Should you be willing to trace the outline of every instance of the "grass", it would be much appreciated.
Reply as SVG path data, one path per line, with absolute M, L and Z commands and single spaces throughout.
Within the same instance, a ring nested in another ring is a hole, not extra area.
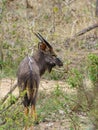
M 13 78 L 14 77 L 15 79 L 16 75 L 17 69 L 13 67 L 13 69 L 9 67 L 6 68 L 2 70 L 0 70 L 1 71 L 0 74 L 0 79 L 6 78 L 10 77 L 8 78 Z
M 63 109 L 62 108 L 62 104 L 64 104 L 63 100 L 62 100 L 61 93 L 62 93 L 60 89 L 57 87 L 51 92 L 51 94 L 46 95 L 48 94 L 44 95 L 45 96 L 44 99 L 41 100 L 38 100 L 38 104 L 39 104 L 41 105 L 37 108 L 41 108 L 37 110 L 39 111 L 38 112 L 40 116 L 38 116 L 42 118 L 42 116 L 44 121 L 45 119 L 46 118 L 51 119 L 52 121 L 52 117 L 54 121 L 54 117 L 56 119 L 55 115 L 56 116 L 60 116 L 58 114 L 59 110 Z M 60 98 L 62 101 L 60 103 Z M 40 96 L 38 97 L 41 99 Z M 42 93 L 44 93 L 43 91 Z
M 68 72 L 70 71 L 70 64 L 72 69 L 74 64 L 78 67 L 78 60 L 73 60 L 78 58 L 78 54 L 77 57 L 73 56 L 75 52 L 80 52 L 80 55 L 87 55 L 85 52 L 89 51 L 86 46 L 86 36 L 90 35 L 89 31 L 82 39 L 79 37 L 74 41 L 70 42 L 70 44 L 67 49 L 64 47 L 66 38 L 70 37 L 79 31 L 92 24 L 96 22 L 97 18 L 94 17 L 95 11 L 95 0 L 93 1 L 83 0 L 82 2 L 77 0 L 68 5 L 65 1 L 50 1 L 45 0 L 40 3 L 34 3 L 34 7 L 35 11 L 33 11 L 33 17 L 31 16 L 32 12 L 27 13 L 28 17 L 29 18 L 25 17 L 25 13 L 20 13 L 29 11 L 24 8 L 24 3 L 16 1 L 6 3 L 6 0 L 3 0 L 3 12 L 0 17 L 1 24 L 0 28 L 3 32 L 1 30 L 1 36 L 3 40 L 0 40 L 1 45 L 5 63 L 1 62 L 1 57 L 0 60 L 0 64 L 4 65 L 3 70 L 0 70 L 0 78 L 11 77 L 16 76 L 17 67 L 19 62 L 25 54 L 27 54 L 29 46 L 31 45 L 35 47 L 38 41 L 36 41 L 35 37 L 32 32 L 32 30 L 35 32 L 39 32 L 45 36 L 49 41 L 55 45 L 60 55 L 63 59 L 67 59 L 71 63 L 68 63 Z M 74 106 L 75 102 L 77 98 L 74 94 L 67 95 L 59 85 L 56 85 L 54 89 L 49 94 L 45 91 L 41 91 L 38 99 L 37 106 L 38 118 L 39 122 L 47 121 L 52 120 L 56 121 L 58 119 L 67 117 L 70 121 L 70 130 L 74 129 L 73 125 L 76 125 L 78 121 L 75 119 L 77 118 L 76 113 L 72 113 L 72 118 L 70 115 L 71 107 Z M 20 104 L 15 103 L 17 104 L 6 111 L 1 114 L 0 113 L 0 117 L 5 118 L 7 122 L 2 126 L 0 126 L 0 130 L 6 130 L 8 129 L 13 130 L 17 130 L 15 129 L 21 130 L 24 124 L 27 120 L 25 118 L 23 114 L 23 109 Z M 68 76 L 68 73 L 66 73 L 66 76 L 63 70 L 54 69 L 51 74 L 46 73 L 44 77 L 45 79 L 54 80 L 62 80 L 62 78 Z M 78 81 L 78 75 L 72 75 L 72 78 L 70 75 L 68 83 L 69 81 L 74 87 L 78 84 L 76 83 L 81 80 L 81 76 Z M 94 108 L 93 110 L 92 108 L 91 115 L 92 116 L 98 115 Z M 97 34 L 97 30 L 91 31 L 92 35 Z M 15 63 L 11 61 L 17 56 Z M 91 70 L 91 72 L 95 72 L 96 68 Z M 85 50 L 84 54 L 80 50 Z M 29 126 L 32 122 L 32 118 L 29 124 Z M 10 46 L 11 43 L 15 46 Z M 94 77 L 90 77 L 91 79 L 96 78 Z M 36 4 L 39 5 L 36 8 Z M 17 21 L 15 18 L 17 15 Z M 4 120 L 0 118 L 0 121 Z M 65 55 L 68 51 L 67 56 Z M 14 13 L 11 12 L 14 10 Z M 72 99 L 73 97 L 74 101 Z
M 47 93 L 44 91 L 40 91 L 39 94 L 36 107 L 37 107 L 38 121 L 39 123 L 43 122 L 47 122 L 54 121 L 54 122 L 60 120 L 64 120 L 67 115 L 68 118 L 69 112 L 67 111 L 70 111 L 70 106 L 69 108 L 67 107 L 66 109 L 65 105 L 69 102 L 70 95 L 69 97 L 64 91 L 63 92 L 59 85 L 56 85 L 54 89 L 50 92 L 52 93 Z M 6 123 L 3 125 L 1 125 L 0 130 L 8 130 L 6 129 L 15 130 L 21 130 L 26 122 L 28 125 L 32 125 L 33 120 L 32 119 L 30 116 L 27 118 L 24 116 L 23 109 L 20 99 L 17 103 L 14 96 L 10 96 L 13 98 L 10 98 L 10 103 L 15 103 L 10 108 L 6 109 L 5 108 L 9 105 L 9 101 L 5 103 L 7 104 L 3 106 L 2 106 L 0 110 L 1 123 L 2 121 L 6 120 Z M 5 109 L 5 111 L 3 113 L 2 111 Z M 14 102 L 13 101 L 14 99 Z
M 64 75 L 64 71 L 59 69 L 58 67 L 57 69 L 53 69 L 49 75 L 49 72 L 46 72 L 43 77 L 44 79 L 51 80 L 61 80 L 62 79 Z
M 83 108 L 79 109 L 79 114 L 76 112 L 72 111 L 73 107 L 77 104 L 77 94 L 74 90 L 74 92 L 67 93 L 63 87 L 58 84 L 56 84 L 55 87 L 53 87 L 51 91 L 45 90 L 40 90 L 38 96 L 36 108 L 37 108 L 38 120 L 39 123 L 40 123 L 59 122 L 65 121 L 65 126 L 66 124 L 66 118 L 67 120 L 67 124 L 70 129 L 77 130 L 83 128 L 81 127 L 86 125 L 81 122 L 81 117 L 85 118 L 87 117 L 82 115 L 84 112 L 86 115 L 86 111 L 88 111 L 85 104 L 86 104 L 86 99 L 85 101 L 83 96 L 82 98 L 83 100 L 83 104 L 81 101 Z M 28 126 L 31 126 L 33 122 L 33 120 L 31 116 L 28 117 L 28 118 L 24 116 L 23 109 L 23 105 L 22 105 L 20 100 L 16 101 L 15 97 L 12 95 L 11 94 L 9 99 L 4 106 L 0 105 L 0 116 L 1 118 L 0 123 L 6 120 L 6 122 L 5 124 L 0 126 L 0 130 L 5 130 L 9 129 L 16 130 L 20 130 L 25 126 L 23 125 L 28 124 Z M 90 118 L 92 119 L 90 116 L 95 114 L 94 109 L 91 110 L 93 111 L 87 112 Z M 11 104 L 13 104 L 12 106 L 7 109 L 6 108 L 6 107 Z M 79 74 L 76 70 L 75 73 L 77 75 Z M 38 126 L 39 127 L 41 125 L 38 125 Z M 37 127 L 36 124 L 35 127 Z M 4 110 L 5 108 L 5 112 Z

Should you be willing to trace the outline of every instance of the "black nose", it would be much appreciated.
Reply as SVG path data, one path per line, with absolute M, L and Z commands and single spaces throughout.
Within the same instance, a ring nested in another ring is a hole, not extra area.
M 63 66 L 63 62 L 58 58 L 56 58 L 56 65 L 61 66 Z

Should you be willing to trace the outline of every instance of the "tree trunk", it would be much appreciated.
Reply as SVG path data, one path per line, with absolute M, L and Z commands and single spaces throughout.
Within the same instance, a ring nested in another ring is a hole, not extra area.
M 98 0 L 96 0 L 96 12 L 95 13 L 98 18 Z

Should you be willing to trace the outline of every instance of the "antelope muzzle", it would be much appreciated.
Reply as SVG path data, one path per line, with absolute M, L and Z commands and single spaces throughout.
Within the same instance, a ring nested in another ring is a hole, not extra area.
M 55 61 L 56 65 L 60 67 L 63 66 L 63 62 L 58 58 L 56 58 Z

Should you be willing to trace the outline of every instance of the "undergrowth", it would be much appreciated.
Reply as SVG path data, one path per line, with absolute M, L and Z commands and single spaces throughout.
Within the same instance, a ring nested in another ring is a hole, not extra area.
M 74 125 L 76 125 L 77 125 L 76 120 L 74 115 L 74 119 L 71 115 L 71 107 L 70 109 L 71 102 L 70 100 L 71 96 L 67 94 L 63 91 L 62 92 L 61 86 L 57 85 L 50 93 L 46 93 L 45 91 L 40 91 L 39 94 L 36 107 L 37 107 L 38 121 L 39 123 L 43 122 L 47 122 L 54 121 L 54 122 L 60 120 L 64 120 L 66 116 L 71 120 L 71 118 L 73 118 L 74 122 L 74 124 L 73 123 L 69 123 L 69 127 L 73 126 L 72 128 L 74 129 Z M 25 125 L 26 123 L 28 126 L 32 126 L 30 125 L 34 124 L 33 120 L 31 116 L 25 117 L 23 110 L 23 108 L 20 100 L 17 101 L 14 96 L 10 96 L 12 97 L 7 101 L 5 105 L 1 105 L 0 110 L 0 118 L 1 116 L 0 124 L 3 124 L 0 126 L 0 130 L 8 130 L 6 129 L 15 130 L 21 130 Z M 8 108 L 6 107 L 10 105 L 10 104 L 12 105 Z

